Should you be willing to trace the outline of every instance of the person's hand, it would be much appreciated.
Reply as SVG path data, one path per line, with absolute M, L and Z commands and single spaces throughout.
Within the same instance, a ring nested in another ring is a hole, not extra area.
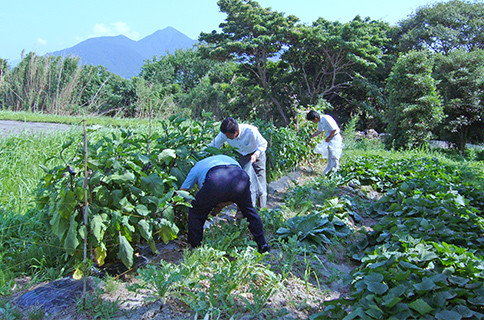
M 257 159 L 257 154 L 255 153 L 251 155 L 251 161 L 250 159 L 251 163 L 255 163 Z

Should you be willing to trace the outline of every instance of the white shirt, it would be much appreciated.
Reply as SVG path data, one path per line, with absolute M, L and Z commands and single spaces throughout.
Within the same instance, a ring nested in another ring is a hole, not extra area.
M 336 135 L 341 132 L 340 131 L 339 127 L 334 119 L 334 118 L 329 115 L 323 114 L 325 115 L 321 115 L 320 120 L 318 124 L 318 132 L 320 132 L 324 131 L 327 138 L 331 133 L 332 131 L 336 130 L 335 135 Z
M 255 126 L 247 124 L 239 124 L 239 128 L 240 132 L 236 138 L 232 139 L 228 139 L 224 133 L 220 132 L 208 146 L 211 147 L 220 148 L 226 142 L 237 150 L 243 156 L 253 153 L 257 151 L 261 154 L 261 153 L 266 151 L 267 147 L 267 142 Z

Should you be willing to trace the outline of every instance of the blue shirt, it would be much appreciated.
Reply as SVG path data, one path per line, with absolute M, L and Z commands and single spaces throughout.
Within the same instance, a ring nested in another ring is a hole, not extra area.
M 202 187 L 206 177 L 208 171 L 212 168 L 216 166 L 225 165 L 236 165 L 240 167 L 239 163 L 234 159 L 228 156 L 224 155 L 214 155 L 199 161 L 198 161 L 190 171 L 187 176 L 180 188 L 188 190 L 192 188 L 195 183 Z

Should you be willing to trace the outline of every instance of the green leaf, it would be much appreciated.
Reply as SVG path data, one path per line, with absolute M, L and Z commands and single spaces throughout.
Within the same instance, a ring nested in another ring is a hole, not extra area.
M 134 251 L 131 245 L 128 241 L 124 236 L 120 235 L 119 238 L 119 248 L 118 257 L 128 269 L 133 265 L 133 255 Z
M 410 307 L 410 308 L 418 312 L 422 315 L 424 315 L 434 310 L 433 309 L 430 305 L 428 305 L 423 299 L 419 299 L 407 305 Z
M 368 289 L 370 292 L 381 295 L 385 293 L 388 290 L 388 286 L 385 284 L 380 282 L 368 281 L 367 283 Z
M 120 209 L 124 210 L 125 212 L 132 213 L 135 208 L 133 204 L 126 198 L 128 197 L 124 197 L 119 201 Z
M 164 243 L 167 243 L 172 240 L 176 239 L 179 230 L 177 226 L 174 224 L 163 218 L 160 222 L 159 231 L 159 235 Z
M 429 278 L 424 278 L 421 283 L 415 284 L 414 283 L 414 287 L 417 291 L 419 293 L 429 292 L 437 287 L 433 281 Z
M 469 298 L 468 301 L 470 303 L 477 306 L 484 306 L 484 296 L 480 296 L 473 298 Z
M 164 194 L 164 183 L 160 176 L 156 173 L 152 173 L 147 177 L 141 177 L 140 184 L 141 189 L 143 189 L 147 194 L 151 194 L 157 197 L 161 198 Z
M 469 279 L 457 276 L 451 276 L 448 278 L 449 282 L 450 282 L 459 286 L 465 286 L 469 281 Z
M 471 318 L 473 314 L 473 311 L 468 308 L 467 306 L 463 305 L 457 305 L 454 310 L 458 312 L 462 317 L 467 318 Z
M 59 202 L 57 207 L 62 217 L 66 219 L 69 219 L 72 214 L 73 214 L 78 203 L 76 199 L 75 193 L 72 191 L 68 190 L 62 193 L 61 194 L 62 200 Z
M 384 276 L 382 274 L 374 272 L 372 272 L 365 276 L 365 281 L 382 282 L 384 280 Z
M 138 223 L 138 228 L 139 226 L 140 233 L 143 238 L 148 241 L 152 240 L 152 228 L 150 223 L 146 220 L 140 220 Z
M 72 216 L 70 222 L 69 230 L 68 231 L 66 237 L 64 241 L 64 247 L 66 251 L 67 254 L 72 255 L 75 251 L 80 242 L 79 241 L 77 236 L 78 234 L 78 223 L 75 221 L 74 216 Z
M 140 204 L 139 203 L 136 207 L 136 211 L 137 211 L 139 215 L 144 216 L 148 216 L 151 212 L 147 207 L 147 206 Z
M 90 228 L 98 243 L 102 242 L 104 234 L 104 232 L 107 228 L 104 222 L 103 216 L 99 214 L 95 214 L 91 220 Z
M 105 182 L 109 184 L 109 183 L 113 182 L 117 184 L 126 184 L 135 181 L 136 179 L 135 175 L 133 173 L 129 171 L 125 171 L 125 173 L 120 175 L 121 174 L 113 174 L 107 177 Z
M 389 308 L 392 308 L 404 298 L 396 297 L 391 297 L 385 296 L 383 300 L 383 301 L 382 305 Z
M 61 216 L 59 212 L 54 212 L 54 214 L 50 221 L 52 228 L 51 228 L 53 233 L 61 239 L 69 228 L 69 224 L 67 220 Z
M 194 200 L 194 198 L 188 191 L 182 190 L 178 190 L 176 191 L 177 195 L 178 195 L 182 197 L 187 200 Z
M 169 164 L 172 160 L 176 158 L 176 151 L 172 149 L 164 149 L 158 156 L 158 160 L 160 161 L 164 161 L 166 163 L 164 164 Z
M 441 320 L 461 320 L 462 318 L 462 317 L 458 312 L 446 310 L 444 310 L 439 312 L 435 315 L 436 319 Z

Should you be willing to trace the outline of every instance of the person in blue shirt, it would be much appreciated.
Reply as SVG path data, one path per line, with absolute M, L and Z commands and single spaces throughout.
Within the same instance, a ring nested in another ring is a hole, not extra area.
M 242 214 L 249 222 L 249 229 L 252 234 L 260 252 L 266 252 L 271 249 L 265 238 L 261 219 L 254 207 L 252 203 L 250 188 L 250 182 L 248 174 L 244 171 L 236 160 L 226 155 L 214 155 L 197 162 L 188 174 L 180 189 L 188 191 L 197 183 L 200 188 L 191 204 L 192 206 L 188 212 L 188 241 L 192 247 L 196 247 L 200 245 L 203 237 L 203 226 L 211 211 L 221 203 L 232 202 L 236 203 Z
M 258 198 L 260 208 L 265 208 L 267 204 L 266 160 L 266 152 L 268 144 L 266 140 L 255 126 L 247 124 L 239 124 L 233 117 L 228 117 L 222 121 L 218 135 L 206 147 L 214 147 L 219 149 L 226 142 L 231 146 L 235 148 L 238 153 L 238 161 L 242 168 L 247 171 L 252 179 L 250 170 L 253 168 L 257 180 L 251 180 L 253 205 L 255 206 Z

